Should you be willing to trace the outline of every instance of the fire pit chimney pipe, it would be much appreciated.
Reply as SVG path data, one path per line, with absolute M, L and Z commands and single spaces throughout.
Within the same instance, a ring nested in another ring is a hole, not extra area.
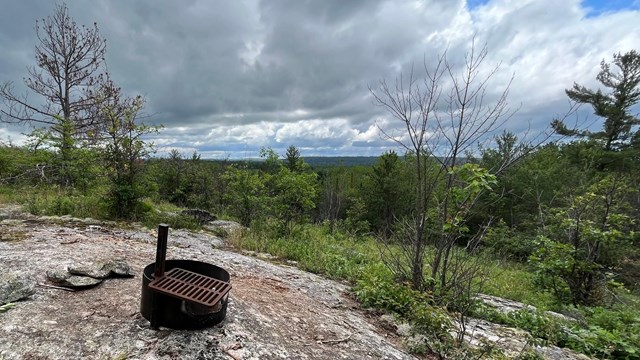
M 160 224 L 158 227 L 158 236 L 154 275 L 156 279 L 164 276 L 166 255 L 167 250 L 168 230 L 169 226 L 165 224 Z
M 156 256 L 154 271 L 154 278 L 158 279 L 164 276 L 168 236 L 168 230 L 169 226 L 165 224 L 160 224 L 158 227 L 158 236 Z M 159 307 L 157 303 L 157 295 L 153 294 L 151 318 L 150 321 L 151 328 L 156 329 L 158 328 L 158 315 Z

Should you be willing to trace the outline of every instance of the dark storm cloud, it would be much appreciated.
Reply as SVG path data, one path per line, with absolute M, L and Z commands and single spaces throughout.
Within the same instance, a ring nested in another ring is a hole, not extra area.
M 393 145 L 380 139 L 376 125 L 397 126 L 381 108 L 373 105 L 368 86 L 375 88 L 381 78 L 392 82 L 401 72 L 408 73 L 412 67 L 417 78 L 423 75 L 423 58 L 429 66 L 445 49 L 453 66 L 459 68 L 473 33 L 481 44 L 487 41 L 489 48 L 488 65 L 502 63 L 502 69 L 489 90 L 490 98 L 503 89 L 514 72 L 516 77 L 511 89 L 510 104 L 522 110 L 506 125 L 517 132 L 546 126 L 551 118 L 566 109 L 563 91 L 579 78 L 586 85 L 593 85 L 599 61 L 614 52 L 638 48 L 637 11 L 624 11 L 588 18 L 579 1 L 527 0 L 518 2 L 503 0 L 475 2 L 471 8 L 463 0 L 354 0 L 350 1 L 256 0 L 232 1 L 188 0 L 89 1 L 72 0 L 67 2 L 72 16 L 80 24 L 97 23 L 108 44 L 107 57 L 108 69 L 115 81 L 130 95 L 142 94 L 147 100 L 146 112 L 151 122 L 164 124 L 166 129 L 152 138 L 163 151 L 175 148 L 187 153 L 197 149 L 205 156 L 245 156 L 266 145 L 279 149 L 291 144 L 301 147 L 305 154 L 378 154 Z M 46 0 L 6 1 L 0 15 L 0 82 L 15 81 L 18 88 L 28 65 L 34 64 L 35 20 L 52 14 L 54 2 Z M 0 138 L 17 135 L 18 129 L 0 130 Z

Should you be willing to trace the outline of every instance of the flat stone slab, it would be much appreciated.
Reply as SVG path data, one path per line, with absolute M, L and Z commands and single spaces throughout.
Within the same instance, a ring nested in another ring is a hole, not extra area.
M 101 262 L 88 265 L 76 265 L 70 266 L 66 269 L 71 275 L 85 276 L 97 279 L 105 279 L 109 277 L 134 277 L 135 275 L 129 264 L 121 260 L 112 260 L 114 261 Z
M 98 262 L 91 264 L 80 264 L 67 267 L 67 271 L 46 271 L 47 279 L 51 282 L 61 286 L 73 288 L 85 288 L 95 286 L 99 284 L 105 279 L 111 277 L 134 277 L 134 273 L 129 264 L 122 260 L 110 260 L 108 261 Z
M 10 272 L 0 273 L 0 305 L 13 302 L 27 298 L 35 293 L 36 281 L 26 276 Z
M 80 276 L 71 274 L 66 271 L 47 271 L 46 274 L 49 281 L 58 285 L 71 288 L 83 288 L 92 287 L 99 284 L 104 280 L 86 276 Z

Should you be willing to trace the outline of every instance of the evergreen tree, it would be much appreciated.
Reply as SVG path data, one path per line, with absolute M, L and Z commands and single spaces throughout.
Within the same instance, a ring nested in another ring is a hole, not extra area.
M 640 119 L 631 113 L 631 108 L 640 101 L 640 53 L 632 50 L 624 54 L 618 53 L 613 55 L 613 64 L 619 71 L 613 71 L 610 63 L 601 62 L 601 69 L 596 79 L 606 88 L 611 90 L 605 93 L 601 89 L 593 90 L 575 83 L 572 89 L 567 89 L 566 94 L 572 100 L 581 104 L 590 104 L 593 108 L 595 115 L 604 118 L 603 130 L 596 132 L 592 132 L 588 130 L 570 129 L 560 120 L 553 120 L 552 125 L 557 132 L 564 135 L 581 137 L 597 141 L 605 151 L 623 150 L 640 140 L 640 133 L 634 131 L 636 126 L 640 124 Z
M 301 167 L 302 163 L 302 159 L 300 157 L 300 151 L 294 146 L 292 145 L 287 148 L 285 156 L 285 164 L 288 169 L 292 171 L 299 171 Z

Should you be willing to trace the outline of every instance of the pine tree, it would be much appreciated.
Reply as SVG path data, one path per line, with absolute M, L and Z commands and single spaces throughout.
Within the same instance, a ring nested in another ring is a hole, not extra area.
M 601 61 L 601 69 L 596 79 L 610 92 L 604 92 L 600 89 L 593 90 L 574 82 L 573 89 L 567 89 L 566 93 L 569 98 L 579 104 L 590 104 L 593 108 L 595 115 L 604 118 L 603 130 L 596 132 L 592 132 L 588 130 L 570 129 L 560 120 L 554 120 L 552 125 L 559 134 L 587 138 L 602 144 L 602 148 L 607 151 L 619 151 L 636 144 L 640 138 L 640 133 L 634 128 L 640 124 L 640 119 L 631 113 L 631 108 L 640 101 L 640 54 L 635 49 L 624 54 L 618 53 L 613 55 L 613 64 L 619 71 L 612 71 L 612 64 Z

